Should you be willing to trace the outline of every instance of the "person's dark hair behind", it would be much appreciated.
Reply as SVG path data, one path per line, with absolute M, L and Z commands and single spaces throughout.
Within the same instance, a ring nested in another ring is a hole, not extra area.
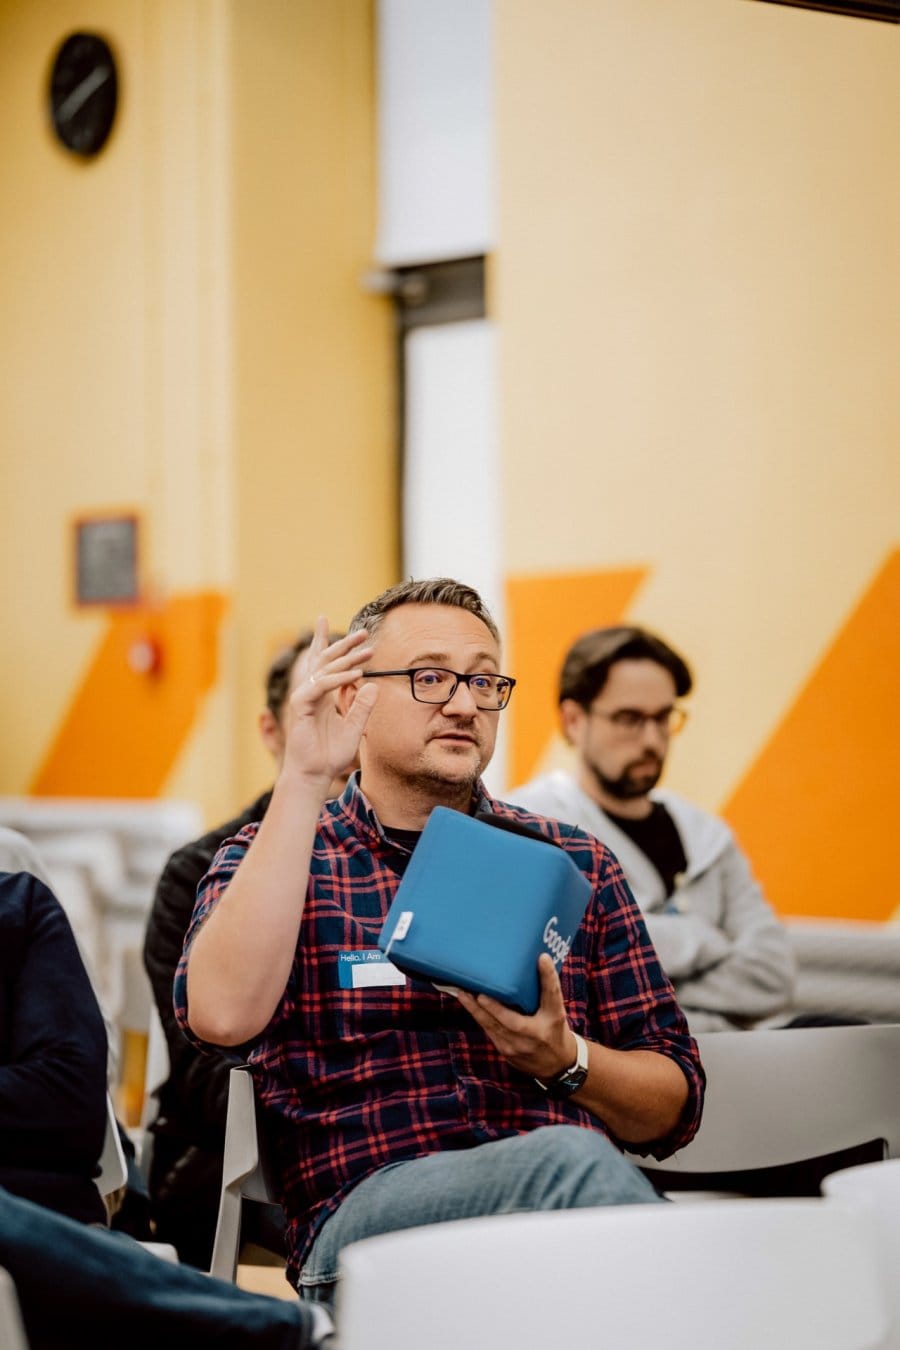
M 613 665 L 624 660 L 650 660 L 666 669 L 674 679 L 677 696 L 683 697 L 691 691 L 693 680 L 689 667 L 682 657 L 660 638 L 640 627 L 621 625 L 592 630 L 580 637 L 568 651 L 560 674 L 559 701 L 570 698 L 586 709 L 604 688 Z

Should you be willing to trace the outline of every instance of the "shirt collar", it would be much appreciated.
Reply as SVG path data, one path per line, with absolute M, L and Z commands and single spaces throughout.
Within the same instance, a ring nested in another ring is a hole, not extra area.
M 350 820 L 356 831 L 373 842 L 377 840 L 390 847 L 396 847 L 386 835 L 385 830 L 359 784 L 360 773 L 357 769 L 350 777 L 338 803 L 340 809 Z M 487 792 L 480 779 L 474 788 L 472 814 L 479 810 L 494 814 L 494 802 Z

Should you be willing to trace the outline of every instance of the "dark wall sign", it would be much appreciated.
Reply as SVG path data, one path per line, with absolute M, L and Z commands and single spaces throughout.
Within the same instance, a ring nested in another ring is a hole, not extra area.
M 75 527 L 76 579 L 76 602 L 80 605 L 120 605 L 137 603 L 139 596 L 138 556 L 138 521 L 136 516 L 124 515 L 117 517 L 88 518 L 77 521 Z

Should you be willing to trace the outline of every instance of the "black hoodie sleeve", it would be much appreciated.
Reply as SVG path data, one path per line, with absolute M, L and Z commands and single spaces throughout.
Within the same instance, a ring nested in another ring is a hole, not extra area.
M 90 1177 L 101 1152 L 106 1125 L 107 1043 L 103 1019 L 65 912 L 48 887 L 29 873 L 0 873 L 0 1162 L 0 1166 L 84 1171 Z

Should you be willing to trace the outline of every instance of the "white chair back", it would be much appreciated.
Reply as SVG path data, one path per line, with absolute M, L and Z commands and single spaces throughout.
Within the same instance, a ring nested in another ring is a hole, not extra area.
M 883 1350 L 888 1329 L 887 1298 L 876 1269 L 871 1226 L 860 1212 L 817 1200 L 724 1200 L 717 1204 L 647 1205 L 501 1216 L 406 1230 L 352 1244 L 341 1253 L 336 1317 L 342 1350 L 453 1350 L 469 1345 L 501 1350 L 539 1350 L 569 1344 L 590 1348 L 663 1345 L 674 1350 Z
M 107 1093 L 107 1123 L 102 1154 L 99 1163 L 100 1172 L 95 1181 L 101 1196 L 105 1198 L 126 1185 L 128 1178 L 128 1166 L 118 1127 L 115 1111 L 111 1097 Z M 178 1255 L 175 1247 L 170 1244 L 150 1241 L 139 1244 L 168 1262 L 178 1263 Z M 0 1350 L 5 1350 L 4 1342 L 0 1339 Z
M 168 1079 L 170 1068 L 169 1052 L 164 1029 L 156 1005 L 151 1003 L 148 1016 L 148 1037 L 142 1108 L 140 1123 L 140 1144 L 139 1163 L 141 1174 L 145 1182 L 149 1181 L 152 1162 L 154 1138 L 151 1128 L 157 1117 L 159 1106 L 158 1092 Z
M 211 1260 L 210 1274 L 223 1280 L 235 1282 L 240 1248 L 242 1207 L 244 1199 L 273 1204 L 279 1204 L 258 1130 L 255 1097 L 252 1077 L 247 1067 L 236 1067 L 230 1071 L 223 1167 L 223 1176 L 219 1210 Z
M 823 1188 L 826 1198 L 845 1204 L 855 1204 L 865 1209 L 873 1221 L 876 1235 L 878 1257 L 891 1300 L 893 1313 L 891 1346 L 900 1348 L 900 1158 L 838 1171 L 824 1179 Z
M 144 1102 L 141 1123 L 143 1129 L 155 1119 L 157 1103 L 156 1094 L 168 1078 L 170 1069 L 169 1053 L 164 1029 L 156 1005 L 151 1003 L 148 1016 L 148 1041 L 144 1093 Z
M 102 1153 L 99 1162 L 99 1174 L 94 1180 L 103 1198 L 127 1184 L 127 1162 L 119 1133 L 112 1099 L 107 1092 L 107 1121 Z
M 771 1167 L 806 1161 L 877 1139 L 884 1140 L 886 1157 L 900 1156 L 900 1025 L 888 1024 L 706 1033 L 696 1038 L 707 1077 L 707 1089 L 703 1118 L 695 1140 L 673 1157 L 662 1161 L 636 1156 L 632 1159 L 643 1168 L 699 1174 Z
M 0 1267 L 0 1347 L 4 1350 L 29 1350 L 14 1283 L 8 1271 Z

